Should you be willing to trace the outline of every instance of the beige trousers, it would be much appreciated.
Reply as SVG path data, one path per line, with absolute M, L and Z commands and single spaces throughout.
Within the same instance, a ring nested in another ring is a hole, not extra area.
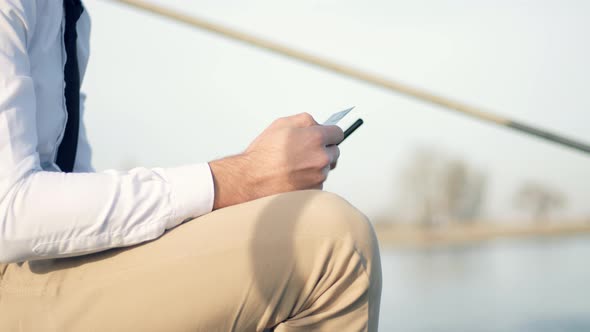
M 181 225 L 156 240 L 132 247 L 116 249 L 84 256 L 0 266 L 0 331 L 262 331 L 269 328 L 278 331 L 377 331 L 381 286 L 381 268 L 377 241 L 370 223 L 358 210 L 336 195 L 319 191 L 302 191 L 273 196 L 219 210 Z

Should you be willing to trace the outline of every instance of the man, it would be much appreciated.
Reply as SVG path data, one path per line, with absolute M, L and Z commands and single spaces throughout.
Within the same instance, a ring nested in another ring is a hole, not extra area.
M 278 331 L 377 331 L 382 271 L 374 232 L 365 216 L 341 198 L 321 191 L 322 185 L 340 155 L 337 145 L 344 137 L 337 126 L 320 126 L 307 113 L 275 120 L 242 154 L 206 163 L 170 168 L 138 168 L 125 172 L 94 172 L 90 165 L 90 152 L 83 124 L 83 103 L 79 89 L 87 63 L 90 19 L 79 0 L 0 0 L 0 263 L 0 331 L 261 331 L 269 328 Z

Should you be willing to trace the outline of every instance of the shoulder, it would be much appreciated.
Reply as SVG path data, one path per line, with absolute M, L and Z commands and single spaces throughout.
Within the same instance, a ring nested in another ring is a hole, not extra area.
M 28 35 L 29 32 L 34 30 L 37 16 L 37 0 L 0 0 L 0 33 L 5 34 L 13 32 L 22 32 Z

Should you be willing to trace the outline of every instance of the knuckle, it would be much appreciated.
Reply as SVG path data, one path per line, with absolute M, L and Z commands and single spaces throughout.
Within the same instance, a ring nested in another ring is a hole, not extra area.
M 340 157 L 340 150 L 338 146 L 334 146 L 335 155 L 335 159 L 334 162 Z
M 284 117 L 280 117 L 280 118 L 275 119 L 272 124 L 275 125 L 279 125 L 284 123 L 288 120 Z
M 306 112 L 302 112 L 304 113 L 300 113 L 299 116 L 303 122 L 304 123 L 308 125 L 314 124 L 315 122 L 315 121 L 312 115 Z
M 327 172 L 324 172 L 322 171 L 319 176 L 319 179 L 320 183 L 324 183 L 327 179 Z
M 317 166 L 321 169 L 323 169 L 330 165 L 331 162 L 330 157 L 326 151 L 323 151 L 317 158 Z
M 315 172 L 315 173 L 311 180 L 312 180 L 312 185 L 318 185 L 322 184 L 326 181 L 327 177 L 327 176 L 322 170 Z
M 300 117 L 304 119 L 309 120 L 313 119 L 313 117 L 307 112 L 303 112 L 299 114 Z

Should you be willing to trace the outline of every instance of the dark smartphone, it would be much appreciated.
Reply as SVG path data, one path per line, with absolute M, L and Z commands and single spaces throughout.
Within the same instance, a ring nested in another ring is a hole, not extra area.
M 344 138 L 342 142 L 339 143 L 341 143 L 351 134 L 356 130 L 364 123 L 362 119 L 358 119 L 347 129 L 344 132 Z

